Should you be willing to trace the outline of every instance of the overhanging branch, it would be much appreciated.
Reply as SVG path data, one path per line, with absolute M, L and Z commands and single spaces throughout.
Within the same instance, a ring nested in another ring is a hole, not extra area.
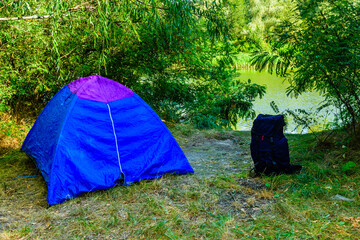
M 22 20 L 26 20 L 43 19 L 50 18 L 54 16 L 54 15 L 49 14 L 51 15 L 38 15 L 30 16 L 18 17 L 0 18 L 0 21 L 9 21 Z M 75 12 L 83 10 L 88 11 L 93 11 L 97 9 L 93 6 L 87 3 L 82 3 L 84 4 L 81 4 L 72 8 L 70 8 L 65 12 Z M 62 15 L 64 16 L 68 16 L 68 14 L 63 13 Z

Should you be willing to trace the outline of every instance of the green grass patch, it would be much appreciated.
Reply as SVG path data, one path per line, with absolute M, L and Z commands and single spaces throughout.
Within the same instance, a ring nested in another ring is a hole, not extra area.
M 301 164 L 305 167 L 302 172 L 296 175 L 282 175 L 270 177 L 253 178 L 247 173 L 238 173 L 220 174 L 212 176 L 188 175 L 179 176 L 167 175 L 159 179 L 140 182 L 127 187 L 119 186 L 106 190 L 91 192 L 64 203 L 47 208 L 45 183 L 40 174 L 33 178 L 15 178 L 19 176 L 35 175 L 37 171 L 33 162 L 23 153 L 19 151 L 19 144 L 7 149 L 0 158 L 0 239 L 264 239 L 335 239 L 356 239 L 359 235 L 360 223 L 359 188 L 360 180 L 358 154 L 357 150 L 350 147 L 344 149 L 341 144 L 335 145 L 331 148 L 320 148 L 310 133 L 305 135 L 288 135 L 292 162 Z M 190 139 L 201 136 L 205 139 L 228 139 L 238 135 L 243 140 L 239 145 L 239 150 L 249 152 L 250 132 L 218 131 L 211 130 L 201 131 L 182 125 L 174 125 L 169 128 L 182 146 Z M 341 195 L 350 201 L 336 200 L 335 195 Z

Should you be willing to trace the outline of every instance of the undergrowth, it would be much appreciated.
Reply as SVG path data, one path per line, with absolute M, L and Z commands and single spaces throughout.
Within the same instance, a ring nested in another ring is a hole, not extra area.
M 13 145 L 0 145 L 2 152 L 0 156 L 0 239 L 358 239 L 360 227 L 359 194 L 360 182 L 358 150 L 345 142 L 339 136 L 330 149 L 318 146 L 312 134 L 300 135 L 288 135 L 291 153 L 291 162 L 304 165 L 302 172 L 296 175 L 282 175 L 269 177 L 253 178 L 248 174 L 225 174 L 208 177 L 201 177 L 196 174 L 179 176 L 167 175 L 160 179 L 140 182 L 127 187 L 117 186 L 111 189 L 88 193 L 59 205 L 47 207 L 46 198 L 46 185 L 31 159 L 19 150 L 23 132 L 14 126 L 23 126 L 25 133 L 29 128 L 27 124 L 8 122 L 9 128 L 2 124 L 1 131 L 8 129 L 11 133 L 6 137 L 18 143 Z M 196 133 L 220 139 L 231 137 L 228 131 L 198 131 L 186 125 L 168 125 L 181 146 Z M 245 144 L 239 144 L 239 150 L 249 152 L 250 132 L 235 132 L 247 140 Z M 335 199 L 336 194 L 345 197 L 347 201 Z M 20 176 L 36 175 L 30 178 Z

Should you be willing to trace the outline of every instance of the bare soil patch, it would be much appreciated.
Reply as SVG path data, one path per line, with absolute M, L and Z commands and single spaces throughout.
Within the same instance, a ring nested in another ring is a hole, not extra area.
M 211 177 L 216 175 L 240 173 L 250 171 L 252 162 L 251 157 L 247 148 L 248 144 L 248 139 L 235 134 L 235 130 L 227 132 L 211 134 L 197 133 L 192 136 L 183 144 L 182 148 L 184 152 L 195 172 L 195 174 L 204 177 Z

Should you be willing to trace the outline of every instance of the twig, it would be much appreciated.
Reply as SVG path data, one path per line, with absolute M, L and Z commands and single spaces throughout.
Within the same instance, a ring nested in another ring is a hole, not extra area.
M 7 21 L 20 20 L 24 20 L 39 19 L 48 18 L 52 17 L 52 15 L 38 16 L 34 15 L 36 16 L 17 17 L 4 18 L 0 18 L 0 21 Z
M 61 57 L 60 58 L 60 59 L 64 58 L 68 56 L 76 50 L 76 48 L 73 49 L 69 52 Z

